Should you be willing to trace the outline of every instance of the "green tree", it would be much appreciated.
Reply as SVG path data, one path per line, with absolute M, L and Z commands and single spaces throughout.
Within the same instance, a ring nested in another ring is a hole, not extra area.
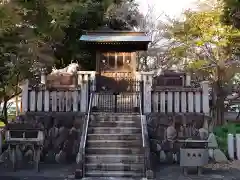
M 95 52 L 90 50 L 86 51 L 83 44 L 80 44 L 79 40 L 80 36 L 84 33 L 84 30 L 93 30 L 107 24 L 113 29 L 122 30 L 129 30 L 138 25 L 141 16 L 138 10 L 137 6 L 134 2 L 130 0 L 115 1 L 107 0 L 103 1 L 86 1 L 84 4 L 80 4 L 74 8 L 70 16 L 69 22 L 69 26 L 65 30 L 65 35 L 63 41 L 57 44 L 55 54 L 58 60 L 57 67 L 65 66 L 70 63 L 70 61 L 74 60 L 79 62 L 83 69 L 91 70 L 95 69 Z
M 238 0 L 224 0 L 224 14 L 223 16 L 225 23 L 234 25 L 235 27 L 240 29 L 240 1 Z
M 50 69 L 54 63 L 57 67 L 62 67 L 67 65 L 73 60 L 77 61 L 84 69 L 89 69 L 94 67 L 95 58 L 93 58 L 94 52 L 84 50 L 83 45 L 79 43 L 79 39 L 84 30 L 93 30 L 105 24 L 109 25 L 114 29 L 130 29 L 138 24 L 137 18 L 140 16 L 137 6 L 133 0 L 16 0 L 12 1 L 6 1 L 0 4 L 0 93 L 0 103 L 4 102 L 4 108 L 3 113 L 5 122 L 7 117 L 6 110 L 7 101 L 12 97 L 19 93 L 18 83 L 27 78 L 31 78 L 34 74 L 38 73 L 42 67 Z
M 186 11 L 185 16 L 185 21 L 179 21 L 174 23 L 171 29 L 172 39 L 175 43 L 175 47 L 171 49 L 172 56 L 176 57 L 184 63 L 187 69 L 195 74 L 199 77 L 202 77 L 198 80 L 208 80 L 212 83 L 214 108 L 213 115 L 214 118 L 213 125 L 218 124 L 224 124 L 224 100 L 227 94 L 226 91 L 230 81 L 239 69 L 238 58 L 234 54 L 237 45 L 233 38 L 239 34 L 239 31 L 238 31 L 230 25 L 223 25 L 221 20 L 222 8 L 220 5 L 213 9 L 197 12 Z

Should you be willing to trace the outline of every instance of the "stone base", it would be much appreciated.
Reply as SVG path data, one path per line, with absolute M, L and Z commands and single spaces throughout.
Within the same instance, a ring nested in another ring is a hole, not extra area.
M 160 156 L 160 152 L 164 149 L 163 144 L 167 127 L 169 126 L 171 121 L 175 122 L 175 127 L 178 134 L 178 138 L 186 139 L 187 138 L 192 137 L 193 133 L 193 128 L 194 126 L 198 129 L 202 128 L 206 122 L 210 120 L 210 118 L 201 113 L 151 113 L 147 116 L 148 130 L 148 135 L 150 139 L 150 142 L 151 152 L 155 154 L 154 158 L 155 157 L 158 157 L 158 162 L 160 162 L 160 160 L 165 163 L 170 163 L 170 160 L 169 161 L 167 157 Z
M 75 171 L 75 179 L 79 179 L 83 178 L 83 174 L 82 170 L 78 169 Z
M 44 145 L 41 154 L 41 161 L 48 163 L 72 163 L 76 161 L 76 156 L 78 152 L 79 144 L 81 135 L 82 127 L 84 120 L 85 114 L 81 113 L 65 112 L 54 113 L 48 112 L 31 112 L 21 116 L 20 119 L 22 121 L 34 124 L 34 123 L 39 125 L 44 128 L 44 138 L 45 136 Z M 31 148 L 27 146 L 20 146 L 19 148 L 20 150 L 18 154 L 20 157 L 20 159 L 25 159 L 23 158 L 28 157 L 28 159 L 32 159 L 31 155 L 33 155 Z

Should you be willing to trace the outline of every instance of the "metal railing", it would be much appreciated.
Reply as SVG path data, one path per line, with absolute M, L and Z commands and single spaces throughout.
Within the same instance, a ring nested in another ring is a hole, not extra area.
M 84 177 L 85 173 L 85 150 L 87 137 L 88 127 L 90 119 L 91 109 L 92 109 L 92 105 L 94 94 L 94 92 L 91 92 L 88 106 L 87 114 L 86 118 L 84 122 L 83 129 L 82 133 L 81 138 L 79 149 L 77 160 L 77 164 L 81 165 L 80 166 L 80 169 L 82 177 Z
M 144 163 L 145 173 L 145 177 L 149 176 L 148 175 L 147 171 L 152 171 L 150 157 L 150 149 L 148 133 L 147 126 L 146 117 L 143 112 L 143 84 L 141 87 L 141 91 L 139 96 L 140 96 L 139 100 L 140 106 L 140 115 L 141 121 L 142 137 L 142 143 L 144 151 Z
M 131 92 L 117 93 L 109 92 L 105 91 L 107 92 L 96 92 L 94 98 L 92 111 L 97 112 L 113 112 L 118 113 L 116 112 L 125 113 L 139 112 L 139 104 L 137 99 L 139 95 L 139 92 Z

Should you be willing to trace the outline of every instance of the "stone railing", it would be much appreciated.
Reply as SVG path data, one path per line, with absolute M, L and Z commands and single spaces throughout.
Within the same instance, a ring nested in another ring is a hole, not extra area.
M 37 87 L 30 87 L 28 79 L 22 86 L 22 111 L 25 112 L 86 112 L 87 108 L 89 88 L 94 89 L 95 87 L 95 71 L 77 71 L 77 83 L 74 85 L 60 85 L 59 84 L 60 88 L 49 87 L 48 83 L 47 85 L 46 75 L 41 75 L 41 86 Z M 92 83 L 92 87 L 89 87 L 89 81 L 93 82 Z
M 170 113 L 203 113 L 208 114 L 209 112 L 209 103 L 208 88 L 208 84 L 203 82 L 202 87 L 198 88 L 185 87 L 157 87 L 153 89 L 152 94 L 152 108 L 153 112 Z
M 71 111 L 76 112 L 83 110 L 84 107 L 82 107 L 80 102 L 82 97 L 86 96 L 87 95 L 82 93 L 81 89 L 76 89 L 65 91 L 61 90 L 57 91 L 53 90 L 43 90 L 29 89 L 28 92 L 28 99 L 29 103 L 27 105 L 29 106 L 25 107 L 27 111 L 36 112 L 63 112 L 67 112 Z
M 78 111 L 82 112 L 86 112 L 88 103 L 89 93 L 89 87 L 92 90 L 96 90 L 96 71 L 79 71 L 75 74 L 77 79 L 76 84 L 67 89 L 68 85 L 63 89 L 53 88 L 48 89 L 46 85 L 47 83 L 46 79 L 46 75 L 42 75 L 41 79 L 41 83 L 43 86 L 43 88 L 38 89 L 30 87 L 28 81 L 21 87 L 23 89 L 22 98 L 22 112 L 35 111 L 47 111 L 59 112 L 66 111 L 64 112 L 72 111 L 76 112 Z M 203 81 L 201 88 L 182 87 L 178 88 L 174 87 L 165 88 L 157 86 L 153 87 L 153 72 L 135 72 L 135 80 L 143 82 L 143 89 L 144 93 L 143 100 L 144 104 L 143 111 L 144 113 L 159 112 L 198 112 L 208 114 L 209 110 L 208 83 Z M 185 85 L 190 83 L 189 77 L 184 81 L 186 81 Z M 92 81 L 91 86 L 87 86 L 89 81 Z

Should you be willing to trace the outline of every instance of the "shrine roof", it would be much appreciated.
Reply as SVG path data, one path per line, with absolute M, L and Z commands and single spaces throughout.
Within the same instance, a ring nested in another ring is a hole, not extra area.
M 151 42 L 150 38 L 148 36 L 144 35 L 134 35 L 128 34 L 130 35 L 113 34 L 107 34 L 105 35 L 82 35 L 80 39 L 80 41 L 97 42 Z
M 80 37 L 80 41 L 91 42 L 131 42 L 147 42 L 145 43 L 151 42 L 151 40 L 149 36 L 148 36 L 143 32 L 125 31 L 123 31 L 113 30 L 107 27 L 104 27 L 97 30 L 86 31 L 85 34 Z

